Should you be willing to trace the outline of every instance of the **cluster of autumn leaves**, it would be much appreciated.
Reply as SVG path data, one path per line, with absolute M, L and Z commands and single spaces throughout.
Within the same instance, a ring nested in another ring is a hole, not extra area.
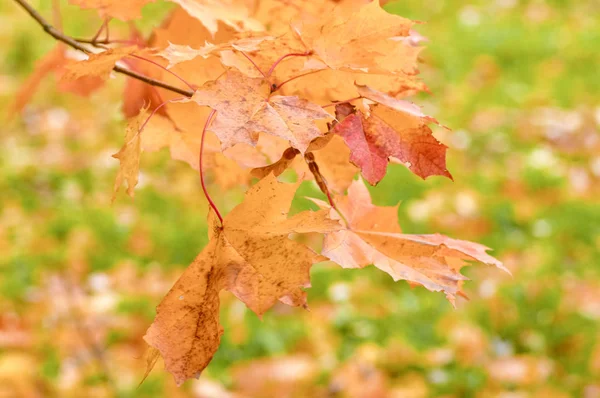
M 62 64 L 61 81 L 86 86 L 86 82 L 106 81 L 117 62 L 146 76 L 194 91 L 190 98 L 128 78 L 123 107 L 129 119 L 124 145 L 115 156 L 121 163 L 115 183 L 115 194 L 125 181 L 131 196 L 137 183 L 141 153 L 169 147 L 172 158 L 187 162 L 224 188 L 260 180 L 250 187 L 243 202 L 222 218 L 216 208 L 209 213 L 210 241 L 157 307 L 157 316 L 144 338 L 151 347 L 150 368 L 159 353 L 178 383 L 200 374 L 217 351 L 223 331 L 219 321 L 219 292 L 229 290 L 259 316 L 279 301 L 292 306 L 307 307 L 305 288 L 310 286 L 309 273 L 312 264 L 330 259 L 345 268 L 361 268 L 372 264 L 393 277 L 443 293 L 453 302 L 465 278 L 459 272 L 465 261 L 476 261 L 502 268 L 501 263 L 488 255 L 484 246 L 439 235 L 403 235 L 397 221 L 397 207 L 380 207 L 373 205 L 363 179 L 355 180 L 358 173 L 373 186 L 384 177 L 389 161 L 403 162 L 419 177 L 440 175 L 452 178 L 445 165 L 446 147 L 434 138 L 428 124 L 438 123 L 404 98 L 427 89 L 417 76 L 418 36 L 411 33 L 412 21 L 386 13 L 376 1 L 254 1 L 170 0 L 180 5 L 147 41 L 133 33 L 132 45 L 95 45 L 99 50 L 84 61 Z M 288 218 L 289 207 L 299 184 L 282 183 L 275 178 L 290 167 L 306 179 L 313 178 L 330 201 L 315 200 L 321 211 L 305 211 Z M 127 20 L 138 17 L 141 7 L 150 1 L 70 0 L 85 8 L 96 8 L 103 17 Z M 325 239 L 320 253 L 290 238 L 290 234 L 321 233 Z

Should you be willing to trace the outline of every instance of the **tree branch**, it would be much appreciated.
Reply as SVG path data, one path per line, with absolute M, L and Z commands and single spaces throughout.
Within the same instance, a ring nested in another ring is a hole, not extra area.
M 86 53 L 90 53 L 90 51 L 84 46 L 71 37 L 63 34 L 49 23 L 25 0 L 13 0 L 17 3 L 44 29 L 44 31 L 57 40 L 66 44 L 71 47 Z M 153 79 L 125 68 L 116 65 L 113 69 L 114 71 L 144 82 L 150 85 L 160 87 L 187 97 L 192 97 L 193 91 L 179 88 L 158 80 Z

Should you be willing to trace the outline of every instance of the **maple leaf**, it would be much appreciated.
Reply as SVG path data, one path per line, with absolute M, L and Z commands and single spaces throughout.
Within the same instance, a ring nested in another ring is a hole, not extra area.
M 301 212 L 287 219 L 289 206 L 300 182 L 293 184 L 278 183 L 275 177 L 271 174 L 252 187 L 241 204 L 232 210 L 224 219 L 223 226 L 225 237 L 247 261 L 260 276 L 259 288 L 253 296 L 242 300 L 260 316 L 279 298 L 297 291 L 299 287 L 309 286 L 309 270 L 312 263 L 324 260 L 321 256 L 317 255 L 305 246 L 287 238 L 290 233 L 326 232 L 341 229 L 339 222 L 328 219 L 326 212 Z
M 271 74 L 271 83 L 279 82 L 300 74 L 304 68 L 304 59 L 310 55 L 310 52 L 294 33 L 289 30 L 285 33 L 275 37 L 269 35 L 269 40 L 263 40 L 256 43 L 256 48 L 246 50 L 237 46 L 237 48 L 233 46 L 237 41 L 244 40 L 251 40 L 255 37 L 260 37 L 265 35 L 263 34 L 257 36 L 245 34 L 245 39 L 234 40 L 224 45 L 229 45 L 233 48 L 222 51 L 219 54 L 223 65 L 234 68 L 249 77 L 264 77 L 264 74 Z M 282 63 L 280 57 L 295 53 L 296 57 L 287 57 Z M 277 62 L 277 66 L 274 70 L 270 68 Z M 252 62 L 249 61 L 248 57 L 252 58 Z
M 159 350 L 164 360 L 166 369 L 173 374 L 178 386 L 188 378 L 197 377 L 209 363 L 219 346 L 223 329 L 219 321 L 219 293 L 226 285 L 226 266 L 229 261 L 243 261 L 223 240 L 215 239 L 210 242 L 185 271 L 158 306 L 156 317 L 143 339 L 151 346 Z
M 373 72 L 380 70 L 402 72 L 402 67 L 398 68 L 398 60 L 395 64 L 390 62 L 390 53 L 396 53 L 399 43 L 390 39 L 409 35 L 413 22 L 402 17 L 390 14 L 381 8 L 378 1 L 374 1 L 357 9 L 351 4 L 339 5 L 324 17 L 314 21 L 301 21 L 294 23 L 294 28 L 308 47 L 327 65 L 333 69 L 345 68 Z
M 259 44 L 265 40 L 273 40 L 274 38 L 270 36 L 259 35 L 261 36 L 253 36 L 238 38 L 228 42 L 219 44 L 213 44 L 209 42 L 205 42 L 204 46 L 196 49 L 188 45 L 181 45 L 169 43 L 168 47 L 158 52 L 157 55 L 161 56 L 169 61 L 168 69 L 179 63 L 190 61 L 198 57 L 207 58 L 217 52 L 229 51 L 234 50 L 246 52 L 251 52 L 259 50 Z M 248 65 L 247 58 L 244 63 Z
M 409 163 L 409 169 L 418 176 L 426 178 L 432 175 L 440 175 L 453 178 L 446 168 L 445 156 L 447 147 L 435 139 L 427 123 L 437 123 L 436 120 L 423 114 L 419 107 L 411 103 L 394 98 L 365 86 L 357 86 L 360 94 L 367 99 L 379 102 L 371 107 L 369 117 L 359 110 L 343 118 L 341 122 L 334 126 L 333 132 L 343 137 L 351 152 L 350 160 L 361 169 L 363 175 L 368 182 L 374 185 L 382 179 L 385 174 L 389 157 L 394 157 L 405 163 Z
M 459 273 L 464 260 L 475 261 L 495 266 L 508 272 L 500 262 L 486 253 L 489 248 L 479 244 L 450 238 L 442 235 L 420 235 L 402 234 L 397 219 L 397 207 L 380 207 L 373 205 L 368 191 L 361 179 L 352 183 L 346 196 L 336 199 L 336 204 L 341 214 L 345 216 L 347 223 L 346 229 L 326 234 L 322 254 L 333 261 L 345 268 L 363 268 L 372 264 L 390 275 L 396 281 L 402 279 L 423 286 L 432 291 L 443 291 L 453 304 L 456 295 L 461 293 L 461 282 L 468 279 Z M 339 213 L 334 209 L 330 209 L 330 218 L 341 219 Z M 330 208 L 328 204 L 315 200 L 323 209 Z
M 217 115 L 209 128 L 218 136 L 222 143 L 224 150 L 238 143 L 246 143 L 252 145 L 256 145 L 258 138 L 258 133 L 262 132 L 288 140 L 292 146 L 302 153 L 307 149 L 311 141 L 322 134 L 315 124 L 314 120 L 332 118 L 321 106 L 295 96 L 282 96 L 278 95 L 270 96 L 271 88 L 268 80 L 260 78 L 250 78 L 238 72 L 229 71 L 222 78 L 207 83 L 195 92 L 191 100 L 200 105 L 208 106 L 217 111 Z
M 256 30 L 254 31 L 265 30 L 260 22 L 250 17 L 251 7 L 243 2 L 232 0 L 223 1 L 215 0 L 169 0 L 179 5 L 189 13 L 189 15 L 199 20 L 210 32 L 214 36 L 218 29 L 218 23 L 219 21 L 236 30 Z
M 119 19 L 123 21 L 127 21 L 141 17 L 141 9 L 147 4 L 155 0 L 125 0 L 127 1 L 119 0 L 69 0 L 70 3 L 78 6 L 84 9 L 96 9 L 101 17 L 110 17 Z
M 244 201 L 227 215 L 221 227 L 211 211 L 208 224 L 212 227 L 209 243 L 182 275 L 157 308 L 156 318 L 144 337 L 147 343 L 160 351 L 168 371 L 172 373 L 179 385 L 189 377 L 197 377 L 211 360 L 219 345 L 223 329 L 219 321 L 219 292 L 224 289 L 230 290 L 258 315 L 262 314 L 279 299 L 287 303 L 303 305 L 305 298 L 300 288 L 309 286 L 309 270 L 313 263 L 324 259 L 307 247 L 288 238 L 289 233 L 328 232 L 340 229 L 341 225 L 336 221 L 329 219 L 324 211 L 315 212 L 307 211 L 288 218 L 288 210 L 298 185 L 279 183 L 272 174 L 261 180 L 248 191 Z
M 83 61 L 70 64 L 61 79 L 63 81 L 69 81 L 78 79 L 82 77 L 93 76 L 106 80 L 109 76 L 117 61 L 129 55 L 142 52 L 135 46 L 121 48 L 109 49 L 103 52 L 95 54 L 90 54 L 88 59 Z
M 138 182 L 140 157 L 141 153 L 141 139 L 138 133 L 143 122 L 147 119 L 148 115 L 147 108 L 143 108 L 137 116 L 129 120 L 127 125 L 124 146 L 117 152 L 111 156 L 118 159 L 120 163 L 120 167 L 114 184 L 112 201 L 114 201 L 119 190 L 124 181 L 127 181 L 127 193 L 130 197 L 134 197 L 134 189 Z
M 207 83 L 195 92 L 191 100 L 200 105 L 207 105 L 218 112 L 209 129 L 214 132 L 222 142 L 223 148 L 227 148 L 239 143 L 256 144 L 258 136 L 252 125 L 251 121 L 254 116 L 263 106 L 270 93 L 270 88 L 268 82 L 260 78 L 248 78 L 238 72 L 227 72 L 224 77 Z
M 417 66 L 418 54 L 421 49 L 404 44 L 399 46 L 402 51 L 395 60 L 402 60 L 405 67 L 401 68 L 411 72 L 405 72 L 361 71 L 341 69 L 329 69 L 328 65 L 316 59 L 308 59 L 300 69 L 300 73 L 307 73 L 305 77 L 292 81 L 284 86 L 284 93 L 301 93 L 319 101 L 334 101 L 341 98 L 353 98 L 359 96 L 357 88 L 355 84 L 368 86 L 396 97 L 412 95 L 421 91 L 428 91 L 427 87 L 419 77 Z

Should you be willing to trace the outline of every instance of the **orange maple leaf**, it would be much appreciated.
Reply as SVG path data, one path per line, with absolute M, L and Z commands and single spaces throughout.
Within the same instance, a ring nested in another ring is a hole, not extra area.
M 315 212 L 307 211 L 288 218 L 288 210 L 298 185 L 279 183 L 272 174 L 261 180 L 248 191 L 244 201 L 230 212 L 219 226 L 212 212 L 209 221 L 212 231 L 209 243 L 182 275 L 157 308 L 157 316 L 144 338 L 149 345 L 159 350 L 165 362 L 167 370 L 172 373 L 179 385 L 189 377 L 197 377 L 211 360 L 219 345 L 223 329 L 219 322 L 219 291 L 226 289 L 232 292 L 257 314 L 261 315 L 278 300 L 295 305 L 305 305 L 305 295 L 301 288 L 309 286 L 309 270 L 313 263 L 325 259 L 307 247 L 288 238 L 289 233 L 331 232 L 341 228 L 340 222 L 329 219 L 324 211 Z
M 218 22 L 221 21 L 226 25 L 236 30 L 264 30 L 263 25 L 258 21 L 250 17 L 252 5 L 245 2 L 233 0 L 169 0 L 179 5 L 189 13 L 189 15 L 199 20 L 210 32 L 214 36 L 218 29 Z
M 330 209 L 330 218 L 341 219 L 340 213 L 344 215 L 347 222 L 346 229 L 326 234 L 322 254 L 345 268 L 363 268 L 371 264 L 390 275 L 395 280 L 402 279 L 423 286 L 432 291 L 443 291 L 453 304 L 456 295 L 461 293 L 461 283 L 468 278 L 458 273 L 464 260 L 473 261 L 495 266 L 508 272 L 500 262 L 486 253 L 489 248 L 476 243 L 453 239 L 439 234 L 429 235 L 414 235 L 401 233 L 397 217 L 397 207 L 380 207 L 373 205 L 368 191 L 362 180 L 352 182 L 347 196 L 335 199 L 340 214 L 334 209 Z M 324 209 L 331 208 L 328 204 L 320 201 L 314 201 Z
M 390 14 L 381 8 L 378 1 L 373 1 L 358 8 L 350 4 L 340 5 L 324 16 L 312 21 L 302 20 L 294 23 L 294 28 L 308 47 L 328 66 L 333 69 L 345 68 L 367 72 L 376 72 L 382 70 L 388 72 L 402 72 L 398 60 L 389 63 L 393 53 L 397 52 L 401 43 L 392 39 L 409 36 L 413 22 L 400 16 Z
M 117 61 L 129 55 L 142 52 L 144 51 L 139 49 L 135 46 L 129 46 L 131 47 L 126 47 L 110 49 L 99 53 L 89 55 L 89 58 L 83 61 L 69 64 L 66 71 L 61 78 L 62 81 L 70 81 L 78 79 L 82 77 L 91 76 L 97 77 L 103 80 L 107 80 Z

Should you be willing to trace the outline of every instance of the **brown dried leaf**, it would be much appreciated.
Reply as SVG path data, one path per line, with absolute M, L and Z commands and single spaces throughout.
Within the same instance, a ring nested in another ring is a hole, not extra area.
M 243 261 L 225 241 L 217 236 L 202 251 L 175 284 L 158 306 L 156 318 L 143 338 L 149 345 L 159 350 L 164 360 L 166 369 L 173 375 L 178 385 L 192 376 L 197 378 L 210 361 L 218 348 L 223 330 L 219 320 L 219 293 L 226 285 L 226 267 L 236 261 Z

